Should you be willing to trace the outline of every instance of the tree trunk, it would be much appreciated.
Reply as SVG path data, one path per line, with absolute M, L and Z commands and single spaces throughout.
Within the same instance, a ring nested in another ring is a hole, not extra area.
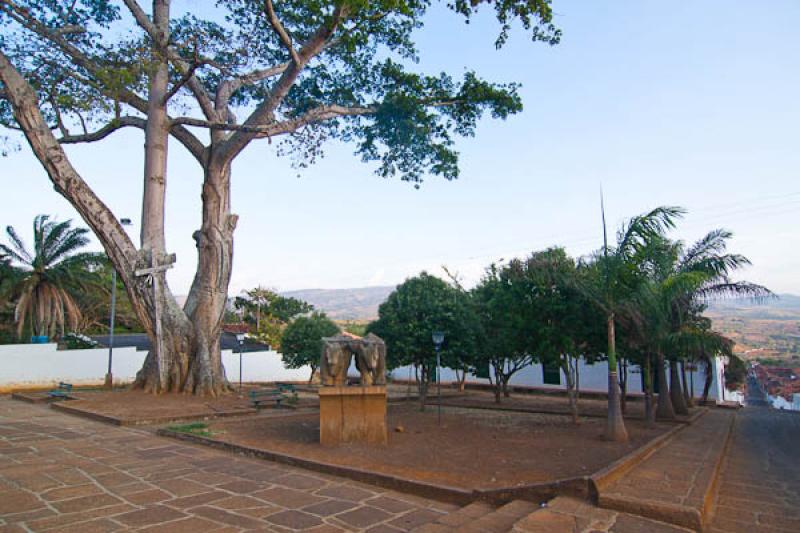
M 664 419 L 671 420 L 675 418 L 675 412 L 670 397 L 669 389 L 666 376 L 664 355 L 658 352 L 656 364 L 656 376 L 658 380 L 659 390 L 656 415 L 658 419 Z
M 627 363 L 625 358 L 620 358 L 618 368 L 619 366 L 619 381 L 620 393 L 621 395 L 620 400 L 621 410 L 624 416 L 627 412 Z
M 426 407 L 429 379 L 430 373 L 428 368 L 427 368 L 424 363 L 420 367 L 420 374 L 418 382 L 418 392 L 420 404 L 420 412 L 424 412 Z
M 506 399 L 510 397 L 510 393 L 509 384 L 510 376 L 504 376 L 502 382 L 503 395 Z
M 458 375 L 458 371 L 456 371 L 457 381 L 458 379 L 458 391 L 463 393 L 465 390 L 465 384 L 467 371 L 464 369 L 462 369 L 460 378 Z
M 689 411 L 685 401 L 684 395 L 680 380 L 678 369 L 678 363 L 674 360 L 670 360 L 669 364 L 670 368 L 670 397 L 676 414 L 684 415 L 688 415 Z
M 0 50 L 0 76 L 15 117 L 34 153 L 47 172 L 56 190 L 69 201 L 97 236 L 125 286 L 135 312 L 147 332 L 153 347 L 137 377 L 134 386 L 156 393 L 175 391 L 215 395 L 231 388 L 224 376 L 219 345 L 220 328 L 230 274 L 232 251 L 232 234 L 237 218 L 229 213 L 229 167 L 214 165 L 213 154 L 207 159 L 203 193 L 203 224 L 198 236 L 199 268 L 185 309 L 181 310 L 168 289 L 163 271 L 153 273 L 150 285 L 145 277 L 137 277 L 134 271 L 162 264 L 164 257 L 163 208 L 166 183 L 167 118 L 162 99 L 166 80 L 163 75 L 163 65 L 153 65 L 146 129 L 146 153 L 141 252 L 137 251 L 112 211 L 102 202 L 75 170 L 41 115 L 34 90 Z M 154 3 L 156 21 L 167 40 L 168 2 L 159 1 Z
M 572 362 L 569 355 L 561 354 L 561 368 L 565 375 L 567 389 L 567 393 L 571 418 L 574 425 L 578 425 L 579 423 L 577 400 L 575 389 L 575 382 Z
M 607 424 L 605 434 L 605 439 L 617 442 L 624 442 L 628 440 L 628 435 L 625 426 L 620 402 L 618 378 L 616 368 L 615 331 L 615 317 L 613 312 L 608 314 L 607 321 L 608 347 L 608 403 Z
M 705 380 L 702 399 L 702 404 L 705 405 L 708 401 L 708 397 L 713 380 L 713 364 L 711 358 L 705 360 L 706 364 L 705 373 Z
M 642 370 L 642 377 L 644 381 L 645 389 L 645 422 L 646 426 L 651 428 L 655 426 L 655 411 L 653 407 L 653 380 L 651 364 L 651 355 L 647 354 L 645 358 L 645 366 Z
M 693 396 L 693 392 L 690 385 L 687 381 L 686 368 L 686 361 L 685 359 L 681 361 L 680 369 L 681 369 L 682 382 L 685 402 L 688 408 L 694 407 Z

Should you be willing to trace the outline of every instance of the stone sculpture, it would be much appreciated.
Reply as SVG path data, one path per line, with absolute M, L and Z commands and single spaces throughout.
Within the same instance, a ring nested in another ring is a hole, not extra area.
M 323 338 L 323 348 L 319 365 L 321 382 L 323 386 L 345 386 L 347 378 L 347 373 L 352 357 L 356 356 L 356 366 L 361 376 L 361 386 L 382 385 L 386 384 L 386 347 L 384 341 L 372 333 L 363 338 L 355 336 L 341 335 Z
M 358 342 L 353 342 L 350 346 L 356 357 L 356 366 L 361 375 L 361 386 L 386 385 L 386 347 L 384 341 L 374 334 L 370 333 Z

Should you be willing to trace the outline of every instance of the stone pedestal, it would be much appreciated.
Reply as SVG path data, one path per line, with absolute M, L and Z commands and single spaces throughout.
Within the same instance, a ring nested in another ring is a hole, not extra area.
M 322 445 L 331 446 L 349 442 L 359 442 L 378 445 L 386 445 L 388 441 L 386 413 L 387 399 L 385 386 L 349 387 L 335 386 L 319 388 L 320 412 L 320 441 Z

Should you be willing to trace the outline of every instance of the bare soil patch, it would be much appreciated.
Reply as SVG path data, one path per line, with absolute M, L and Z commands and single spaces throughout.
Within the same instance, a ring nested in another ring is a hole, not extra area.
M 388 419 L 390 432 L 388 445 L 383 448 L 354 444 L 327 449 L 319 444 L 319 413 L 299 414 L 287 417 L 259 417 L 242 419 L 220 419 L 207 423 L 212 439 L 233 444 L 300 457 L 304 459 L 375 472 L 426 483 L 442 484 L 469 490 L 518 486 L 589 475 L 636 449 L 674 426 L 660 423 L 656 428 L 648 429 L 638 420 L 627 421 L 630 441 L 623 444 L 604 441 L 602 437 L 605 421 L 600 419 L 582 419 L 579 426 L 573 426 L 569 418 L 559 415 L 444 407 L 442 411 L 442 426 L 438 426 L 435 406 L 422 413 L 411 405 L 389 405 Z M 402 426 L 402 432 L 394 431 Z
M 172 420 L 187 420 L 253 414 L 258 412 L 249 405 L 248 390 L 255 388 L 270 388 L 266 387 L 245 386 L 241 398 L 236 392 L 216 398 L 206 398 L 183 394 L 171 394 L 155 395 L 133 390 L 111 391 L 76 392 L 70 395 L 75 399 L 61 404 L 71 410 L 76 410 L 118 421 L 124 425 L 160 423 Z M 313 406 L 316 402 L 315 395 L 298 392 L 298 400 L 294 407 Z M 268 407 L 265 411 L 274 410 Z M 290 409 L 280 409 L 285 412 Z
M 442 404 L 462 407 L 537 412 L 543 412 L 557 414 L 570 414 L 568 398 L 562 395 L 530 394 L 512 394 L 511 398 L 502 397 L 500 403 L 496 402 L 494 394 L 486 391 L 468 391 L 458 396 L 443 397 Z M 580 416 L 600 417 L 605 418 L 607 411 L 608 403 L 606 399 L 590 398 L 580 398 L 578 402 L 578 411 Z M 626 417 L 639 418 L 644 418 L 644 401 L 628 401 L 626 408 Z M 437 399 L 431 397 L 431 402 L 435 404 Z

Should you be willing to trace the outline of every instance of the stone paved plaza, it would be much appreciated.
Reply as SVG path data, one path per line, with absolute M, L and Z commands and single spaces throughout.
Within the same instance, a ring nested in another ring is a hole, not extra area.
M 457 507 L 273 463 L 234 456 L 230 453 L 193 446 L 159 437 L 146 430 L 115 427 L 56 412 L 46 406 L 32 405 L 0 397 L 0 532 L 33 531 L 79 531 L 83 533 L 134 529 L 138 530 L 180 532 L 263 530 L 268 531 L 310 530 L 320 532 L 350 531 L 403 532 L 433 521 Z
M 602 531 L 616 533 L 689 531 L 629 513 L 590 506 L 587 502 L 561 497 L 541 509 L 532 508 L 512 518 L 502 514 L 526 502 L 518 501 L 497 510 L 479 502 L 463 508 L 308 471 L 158 437 L 151 429 L 121 428 L 57 412 L 44 405 L 33 405 L 0 397 L 0 532 L 45 531 L 219 531 L 359 531 L 390 532 L 415 530 L 433 532 L 514 530 L 521 533 Z M 800 450 L 800 416 L 755 405 L 737 412 L 729 452 L 723 461 L 716 507 L 709 530 L 716 532 L 767 532 L 786 533 L 800 531 Z M 667 499 L 672 492 L 680 499 L 673 503 L 689 502 L 693 484 L 677 482 L 701 478 L 701 463 L 693 449 L 707 447 L 735 412 L 711 411 L 703 423 L 692 426 L 610 488 L 617 491 L 638 489 L 640 497 Z

